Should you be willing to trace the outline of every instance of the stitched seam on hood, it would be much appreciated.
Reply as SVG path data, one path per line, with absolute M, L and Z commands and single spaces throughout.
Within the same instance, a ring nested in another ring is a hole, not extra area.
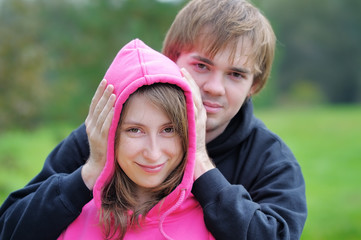
M 159 224 L 159 229 L 163 236 L 168 240 L 172 240 L 172 238 L 168 236 L 165 232 L 163 228 L 163 223 L 166 217 L 176 210 L 183 202 L 184 201 L 187 189 L 186 188 L 182 188 L 180 194 L 180 195 L 177 202 L 169 209 L 162 215 Z
M 141 66 L 142 74 L 144 77 L 148 74 L 145 62 L 144 57 L 141 51 L 140 52 L 140 48 L 137 43 L 139 42 L 137 41 L 136 40 L 135 45 L 138 56 L 139 64 Z M 145 78 L 147 83 L 148 83 L 147 79 Z M 142 49 L 144 50 L 143 47 Z

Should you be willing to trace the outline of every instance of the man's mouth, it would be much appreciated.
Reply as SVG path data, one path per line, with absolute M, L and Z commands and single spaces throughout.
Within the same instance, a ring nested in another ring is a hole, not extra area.
M 222 109 L 223 108 L 222 105 L 219 104 L 214 102 L 207 101 L 203 101 L 203 104 L 207 112 L 207 113 L 214 114 L 220 112 Z

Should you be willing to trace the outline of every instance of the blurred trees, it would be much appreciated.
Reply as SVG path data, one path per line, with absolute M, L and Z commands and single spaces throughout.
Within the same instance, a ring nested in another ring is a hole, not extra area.
M 278 39 L 277 53 L 279 58 L 274 70 L 277 79 L 270 80 L 277 82 L 277 95 L 282 96 L 285 100 L 312 101 L 324 101 L 328 103 L 350 103 L 361 102 L 361 16 L 361 0 L 320 0 L 316 1 L 308 0 L 274 0 L 272 1 L 261 1 L 260 5 L 265 11 L 275 29 Z
M 37 15 L 37 10 L 35 5 L 31 5 L 27 6 L 19 1 L 13 1 L 10 6 L 9 2 L 3 2 L 0 8 L 0 105 L 0 126 L 7 125 L 16 122 L 21 125 L 31 123 L 39 113 L 38 105 L 46 98 L 43 76 L 46 66 L 46 62 L 44 49 L 38 42 L 38 34 L 41 30 L 41 25 Z
M 2 0 L 0 4 L 0 129 L 14 125 L 26 127 L 32 127 L 47 121 L 65 121 L 79 124 L 85 119 L 91 98 L 100 80 L 119 49 L 132 38 L 140 38 L 152 47 L 160 51 L 163 39 L 176 14 L 186 1 L 177 1 L 165 3 L 154 0 L 84 0 L 80 1 L 60 0 L 56 1 L 42 0 Z M 360 50 L 361 36 L 361 2 L 357 0 L 342 1 L 338 0 L 301 1 L 291 0 L 253 0 L 270 20 L 275 30 L 278 40 L 276 59 L 271 78 L 264 91 L 259 98 L 260 103 L 269 104 L 281 101 L 290 102 L 305 102 L 312 104 L 321 102 L 334 103 L 361 102 L 361 54 Z
M 37 0 L 28 1 L 24 0 L 5 0 L 0 2 L 0 129 L 16 124 L 18 126 L 32 127 L 49 120 L 80 123 L 85 119 L 91 98 L 96 88 L 119 49 L 133 38 L 140 38 L 152 47 L 160 51 L 165 34 L 182 3 L 163 3 L 152 0 L 93 0 L 75 1 L 61 0 L 57 1 Z

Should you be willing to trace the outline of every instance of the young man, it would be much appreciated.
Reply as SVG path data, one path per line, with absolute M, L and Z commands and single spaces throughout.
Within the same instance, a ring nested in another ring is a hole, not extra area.
M 266 19 L 255 7 L 243 0 L 195 0 L 189 2 L 178 14 L 165 39 L 163 52 L 185 70 L 184 74 L 192 86 L 196 109 L 197 137 L 197 147 L 195 172 L 192 192 L 202 206 L 207 227 L 216 239 L 299 239 L 307 216 L 304 181 L 300 167 L 291 151 L 280 138 L 268 130 L 263 123 L 254 117 L 251 96 L 262 89 L 269 75 L 274 55 L 275 37 L 271 27 Z M 111 114 L 112 96 L 112 86 L 101 85 L 94 97 L 91 109 L 86 122 L 55 148 L 46 160 L 43 170 L 25 188 L 11 194 L 0 209 L 0 238 L 27 239 L 55 239 L 79 214 L 82 208 L 92 197 L 90 192 L 104 165 L 104 142 L 106 142 L 107 128 L 100 124 Z M 86 130 L 89 136 L 90 152 Z

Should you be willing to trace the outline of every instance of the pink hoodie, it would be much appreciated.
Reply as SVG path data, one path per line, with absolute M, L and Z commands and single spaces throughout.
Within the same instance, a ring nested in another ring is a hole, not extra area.
M 115 112 L 110 129 L 109 134 L 107 153 L 107 162 L 93 189 L 93 200 L 84 206 L 80 215 L 62 234 L 58 239 L 104 239 L 101 227 L 98 223 L 99 219 L 98 211 L 101 205 L 101 191 L 103 187 L 109 180 L 112 176 L 114 172 L 114 138 L 123 104 L 133 92 L 143 85 L 150 85 L 154 83 L 161 82 L 174 84 L 182 88 L 185 93 L 187 105 L 189 141 L 189 145 L 187 162 L 183 178 L 179 186 L 170 193 L 167 197 L 152 208 L 146 216 L 144 223 L 140 228 L 131 228 L 127 231 L 124 239 L 152 239 L 156 240 L 163 239 L 214 239 L 212 235 L 207 231 L 203 218 L 203 212 L 201 207 L 197 201 L 191 193 L 193 182 L 193 175 L 195 160 L 196 138 L 192 94 L 177 65 L 165 56 L 145 45 L 142 41 L 135 39 L 123 47 L 119 52 L 103 78 L 107 79 L 108 83 L 114 85 L 114 92 L 117 97 L 115 105 Z

